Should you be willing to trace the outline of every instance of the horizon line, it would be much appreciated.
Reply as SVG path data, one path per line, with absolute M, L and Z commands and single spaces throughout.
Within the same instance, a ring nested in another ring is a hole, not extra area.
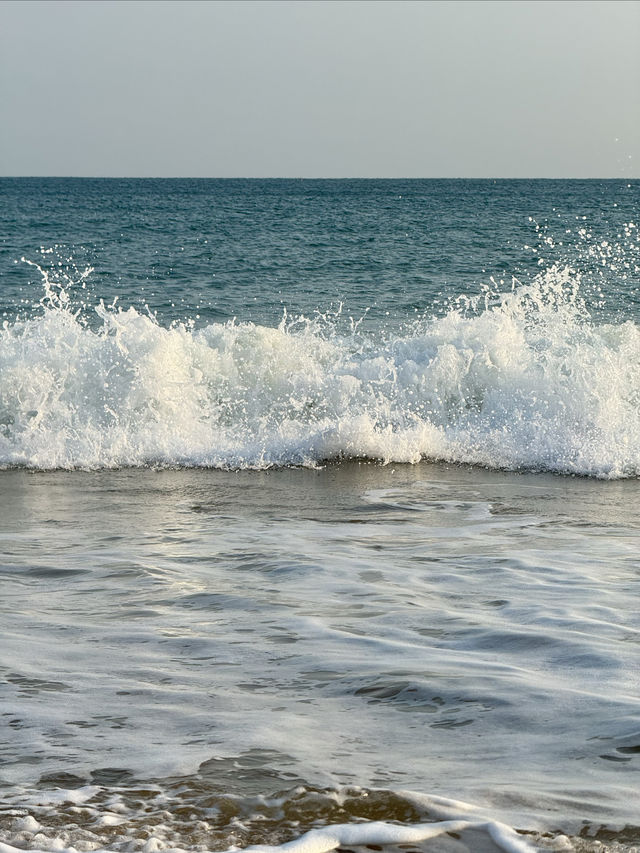
M 44 175 L 34 174 L 32 175 L 0 175 L 0 180 L 22 180 L 45 179 L 68 180 L 246 180 L 281 181 L 285 180 L 298 181 L 372 181 L 376 180 L 384 181 L 419 180 L 429 181 L 444 180 L 454 180 L 511 181 L 520 180 L 524 181 L 541 180 L 622 180 L 639 180 L 640 176 L 501 176 L 364 176 L 244 176 L 240 175 L 228 176 L 160 175 L 151 176 L 133 175 L 62 175 L 50 174 Z

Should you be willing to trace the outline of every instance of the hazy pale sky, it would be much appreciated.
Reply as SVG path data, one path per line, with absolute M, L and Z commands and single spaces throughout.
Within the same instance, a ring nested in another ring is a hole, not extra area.
M 86 176 L 499 177 L 640 177 L 640 2 L 633 0 L 458 0 L 435 2 L 322 0 L 202 2 L 21 0 L 0 2 L 0 174 Z

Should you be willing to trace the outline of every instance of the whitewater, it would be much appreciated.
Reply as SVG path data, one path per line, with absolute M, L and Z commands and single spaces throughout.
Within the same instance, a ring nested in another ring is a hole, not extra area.
M 398 331 L 392 326 L 377 334 L 367 332 L 366 320 L 353 323 L 346 335 L 330 316 L 283 318 L 276 328 L 233 320 L 194 328 L 194 323 L 176 322 L 165 328 L 152 314 L 102 303 L 93 308 L 100 325 L 90 324 L 86 310 L 72 309 L 66 289 L 53 285 L 46 270 L 38 266 L 46 288 L 41 311 L 26 321 L 5 321 L 0 336 L 0 463 L 5 467 L 86 469 L 153 465 L 256 469 L 288 465 L 312 466 L 339 459 L 368 459 L 411 464 L 426 459 L 516 470 L 551 471 L 604 478 L 635 477 L 640 470 L 640 334 L 635 322 L 599 323 L 591 317 L 580 295 L 580 277 L 573 269 L 551 267 L 525 286 L 515 281 L 508 293 L 486 291 L 475 298 L 459 299 L 442 317 L 418 320 Z

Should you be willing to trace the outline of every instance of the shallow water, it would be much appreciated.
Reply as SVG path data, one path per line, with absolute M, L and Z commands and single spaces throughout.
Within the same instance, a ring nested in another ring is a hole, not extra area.
M 288 822 L 257 818 L 288 790 L 302 828 L 336 810 L 330 793 L 302 795 L 301 790 L 408 790 L 471 802 L 486 813 L 521 829 L 577 833 L 584 827 L 637 825 L 640 754 L 637 593 L 640 576 L 636 482 L 503 473 L 428 464 L 396 467 L 351 463 L 313 471 L 293 469 L 266 472 L 174 471 L 3 473 L 1 507 L 3 551 L 3 715 L 10 737 L 3 750 L 2 775 L 13 805 L 28 803 L 51 788 L 94 786 L 100 804 L 108 792 L 126 804 L 124 828 L 109 830 L 108 845 L 144 816 L 142 788 L 160 797 L 173 822 L 187 809 L 206 823 L 213 808 L 222 824 L 215 833 L 193 831 L 202 844 L 229 847 L 228 815 L 219 809 L 230 798 L 247 825 L 235 842 L 282 839 Z M 379 792 L 374 817 L 392 819 L 404 810 L 415 820 L 420 811 Z

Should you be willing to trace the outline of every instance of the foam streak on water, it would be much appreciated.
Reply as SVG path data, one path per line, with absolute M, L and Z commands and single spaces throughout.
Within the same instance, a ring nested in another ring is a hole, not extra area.
M 515 284 L 508 293 L 485 292 L 481 300 L 460 300 L 443 316 L 375 334 L 356 324 L 346 336 L 329 317 L 284 319 L 277 328 L 232 322 L 195 328 L 191 322 L 166 326 L 132 308 L 95 306 L 95 319 L 70 307 L 66 289 L 52 285 L 43 269 L 46 292 L 41 311 L 30 319 L 6 321 L 0 334 L 0 465 L 49 469 L 158 465 L 245 468 L 316 464 L 339 458 L 367 458 L 389 462 L 416 462 L 423 458 L 476 464 L 494 468 L 544 470 L 607 478 L 637 476 L 640 471 L 640 329 L 632 322 L 597 324 L 581 300 L 579 276 L 569 268 L 552 267 L 528 285 Z

